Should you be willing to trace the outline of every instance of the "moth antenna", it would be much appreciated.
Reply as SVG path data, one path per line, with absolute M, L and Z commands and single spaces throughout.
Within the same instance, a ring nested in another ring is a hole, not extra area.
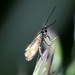
M 56 7 L 56 5 L 51 12 L 49 16 L 46 21 L 45 25 L 47 25 L 47 24 L 49 20 L 49 19 L 54 11 Z
M 55 24 L 56 22 L 56 20 L 53 20 L 55 21 L 51 24 L 45 27 L 47 28 Z

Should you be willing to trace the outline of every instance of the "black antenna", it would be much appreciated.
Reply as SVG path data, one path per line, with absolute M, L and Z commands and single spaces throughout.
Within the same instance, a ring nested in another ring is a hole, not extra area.
M 56 23 L 56 19 L 53 23 L 45 27 L 47 28 L 55 24 Z
M 47 19 L 46 23 L 45 24 L 46 26 L 47 24 L 49 20 L 49 19 L 54 11 L 56 7 L 55 6 Z

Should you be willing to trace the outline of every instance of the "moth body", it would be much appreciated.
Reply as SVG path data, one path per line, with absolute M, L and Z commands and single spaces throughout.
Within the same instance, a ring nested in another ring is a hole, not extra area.
M 24 53 L 26 58 L 26 60 L 30 61 L 31 60 L 32 60 L 35 55 L 40 48 L 40 47 L 42 40 L 42 34 L 41 33 L 39 34 L 38 35 L 32 42 L 26 49 L 26 52 Z

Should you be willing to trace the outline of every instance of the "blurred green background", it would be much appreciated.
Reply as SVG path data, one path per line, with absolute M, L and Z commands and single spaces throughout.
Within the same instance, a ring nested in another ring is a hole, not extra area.
M 1 2 L 0 17 L 0 75 L 31 75 L 34 69 L 35 64 L 36 60 L 36 56 L 32 61 L 28 62 L 26 61 L 24 55 L 24 50 L 26 47 L 33 39 L 39 30 L 41 29 L 42 25 L 44 25 L 47 18 L 54 7 L 55 5 L 56 7 L 56 8 L 50 19 L 49 24 L 56 20 L 56 24 L 55 25 L 51 27 L 55 32 L 57 32 L 61 41 L 61 43 L 63 50 L 63 67 L 65 67 L 65 71 L 66 70 L 68 66 L 71 62 L 72 61 L 71 56 L 73 42 L 74 24 L 74 17 L 73 19 L 74 11 L 75 11 L 74 8 L 75 1 L 73 0 L 4 0 Z M 74 51 L 75 53 L 75 50 Z M 73 54 L 74 56 L 74 53 Z

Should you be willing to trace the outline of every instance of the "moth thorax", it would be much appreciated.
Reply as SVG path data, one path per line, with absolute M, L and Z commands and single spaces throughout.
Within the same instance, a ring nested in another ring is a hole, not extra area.
M 37 36 L 37 40 L 38 39 L 42 38 L 42 33 L 41 33 Z
M 36 43 L 34 43 L 39 45 L 41 43 L 42 39 L 37 39 Z

